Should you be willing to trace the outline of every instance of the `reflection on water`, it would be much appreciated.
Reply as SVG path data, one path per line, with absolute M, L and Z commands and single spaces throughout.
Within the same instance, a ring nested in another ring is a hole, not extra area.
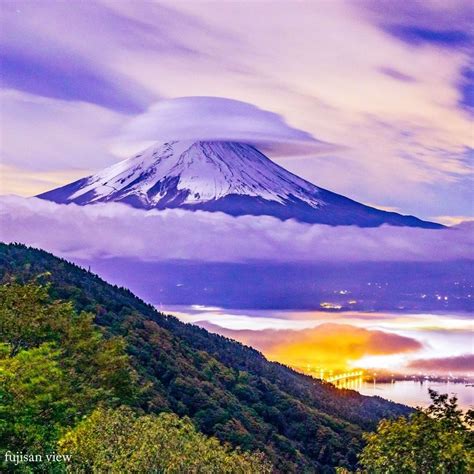
M 361 371 L 360 374 L 353 377 L 345 378 L 331 382 L 339 388 L 357 390 L 355 391 L 360 391 L 361 388 L 364 383 L 364 379 Z M 332 380 L 327 380 L 330 381 Z
M 430 388 L 440 393 L 447 393 L 451 395 L 455 394 L 458 398 L 458 402 L 461 408 L 465 410 L 474 406 L 474 388 L 463 383 L 443 382 L 435 382 L 399 381 L 394 381 L 386 383 L 377 383 L 373 381 L 365 381 L 361 376 L 352 378 L 345 379 L 335 382 L 336 387 L 356 390 L 364 395 L 374 396 L 376 395 L 392 401 L 416 407 L 417 406 L 427 407 L 430 403 L 430 399 L 428 389 Z

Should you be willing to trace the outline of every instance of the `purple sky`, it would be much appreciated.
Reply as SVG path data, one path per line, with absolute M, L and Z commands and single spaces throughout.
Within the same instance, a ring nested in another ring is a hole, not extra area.
M 320 0 L 303 2 L 138 2 L 91 1 L 83 2 L 2 2 L 0 38 L 1 74 L 2 192 L 29 196 L 89 174 L 137 151 L 143 140 L 162 139 L 166 132 L 159 114 L 172 98 L 199 96 L 216 96 L 246 102 L 251 124 L 253 109 L 271 118 L 261 123 L 263 133 L 290 133 L 337 145 L 324 153 L 300 154 L 288 150 L 271 155 L 282 165 L 317 184 L 369 204 L 452 223 L 472 215 L 471 179 L 473 95 L 474 74 L 468 53 L 472 48 L 473 7 L 471 1 Z M 188 116 L 172 116 L 175 123 L 185 131 Z M 215 132 L 223 136 L 235 137 L 235 131 L 225 127 Z

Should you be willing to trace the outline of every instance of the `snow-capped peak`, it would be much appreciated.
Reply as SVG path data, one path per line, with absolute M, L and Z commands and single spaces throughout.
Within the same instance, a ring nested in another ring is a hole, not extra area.
M 442 228 L 439 224 L 423 221 L 412 216 L 407 216 L 375 209 L 314 185 L 282 168 L 250 145 L 236 142 L 204 141 L 176 141 L 155 145 L 129 159 L 116 164 L 96 174 L 42 194 L 37 197 L 61 203 L 73 203 L 84 205 L 102 202 L 119 202 L 143 209 L 181 208 L 194 211 L 223 212 L 234 216 L 247 215 L 269 215 L 283 220 L 294 219 L 304 222 L 332 225 L 354 225 L 366 227 L 374 227 L 385 224 L 431 228 Z
M 164 199 L 169 199 L 171 191 L 180 197 L 180 204 L 190 205 L 219 199 L 229 195 L 245 195 L 282 203 L 295 197 L 315 208 L 322 204 L 317 196 L 319 188 L 280 167 L 250 145 L 232 142 L 176 141 L 153 146 L 131 158 L 118 163 L 88 178 L 82 186 L 70 195 L 68 199 L 72 201 L 79 199 L 85 203 L 122 199 L 133 196 L 146 207 L 155 207 Z M 81 197 L 87 196 L 86 202 Z

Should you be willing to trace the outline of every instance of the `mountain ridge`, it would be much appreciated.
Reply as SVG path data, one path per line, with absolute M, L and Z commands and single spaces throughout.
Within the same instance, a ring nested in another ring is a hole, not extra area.
M 73 203 L 85 205 L 101 202 L 122 202 L 141 209 L 181 208 L 191 210 L 220 211 L 234 216 L 245 215 L 271 215 L 282 220 L 293 219 L 304 222 L 332 225 L 354 225 L 362 227 L 374 227 L 384 224 L 429 228 L 443 228 L 440 224 L 421 220 L 413 216 L 407 216 L 370 207 L 317 186 L 297 176 L 275 163 L 251 145 L 235 142 L 175 141 L 155 145 L 128 159 L 113 165 L 93 175 L 41 194 L 36 197 L 60 203 Z
M 52 299 L 71 301 L 78 312 L 85 311 L 95 314 L 95 323 L 102 327 L 107 336 L 120 336 L 124 338 L 135 368 L 148 389 L 144 398 L 140 400 L 140 409 L 150 413 L 172 411 L 181 416 L 189 416 L 201 431 L 245 450 L 263 450 L 280 472 L 334 472 L 334 466 L 355 467 L 356 454 L 362 445 L 362 431 L 373 429 L 380 418 L 408 414 L 411 410 L 407 407 L 375 397 L 366 397 L 350 390 L 339 390 L 332 385 L 298 373 L 283 365 L 267 361 L 258 351 L 161 313 L 125 289 L 110 285 L 88 271 L 44 251 L 29 248 L 20 244 L 0 244 L 0 278 L 5 284 L 13 279 L 21 283 L 33 280 L 47 282 Z

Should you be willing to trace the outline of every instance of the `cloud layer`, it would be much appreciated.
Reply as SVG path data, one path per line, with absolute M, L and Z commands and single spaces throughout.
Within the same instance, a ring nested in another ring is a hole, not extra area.
M 474 373 L 474 354 L 466 354 L 462 355 L 444 358 L 422 359 L 412 360 L 408 365 L 409 368 L 434 373 L 445 373 L 449 372 L 470 373 Z
M 221 213 L 195 212 L 181 210 L 143 211 L 122 204 L 110 203 L 90 206 L 60 205 L 34 198 L 2 197 L 0 201 L 0 239 L 6 242 L 20 242 L 48 250 L 62 256 L 89 259 L 119 256 L 151 261 L 184 259 L 214 262 L 242 262 L 256 260 L 265 260 L 279 262 L 309 262 L 406 261 L 446 261 L 472 258 L 472 231 L 474 223 L 465 223 L 451 229 L 431 230 L 385 226 L 379 228 L 335 227 L 300 223 L 292 220 L 283 222 L 268 216 L 249 216 L 233 217 Z
M 401 354 L 417 351 L 423 348 L 421 343 L 411 338 L 377 330 L 370 330 L 350 325 L 327 323 L 309 329 L 299 330 L 277 330 L 273 329 L 255 330 L 235 330 L 223 328 L 208 322 L 197 323 L 212 332 L 232 338 L 261 351 L 269 358 L 294 367 L 305 368 L 309 365 L 313 367 L 322 367 L 326 369 L 345 369 L 362 357 Z
M 308 133 L 289 126 L 279 115 L 259 108 L 246 102 L 217 97 L 183 97 L 178 99 L 163 100 L 150 107 L 147 111 L 131 120 L 125 127 L 120 142 L 148 142 L 152 144 L 158 141 L 164 142 L 170 140 L 200 140 L 233 141 L 247 143 L 257 146 L 261 151 L 271 151 L 273 156 L 297 154 L 301 155 L 332 151 L 338 148 L 317 140 Z

